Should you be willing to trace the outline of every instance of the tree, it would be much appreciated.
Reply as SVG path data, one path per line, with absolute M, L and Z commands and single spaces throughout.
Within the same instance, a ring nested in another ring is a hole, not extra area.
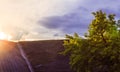
M 85 34 L 86 39 L 81 38 L 76 32 L 74 35 L 75 36 L 66 35 L 67 40 L 64 41 L 64 46 L 65 50 L 61 53 L 64 55 L 69 55 L 71 68 L 77 72 L 120 72 L 120 68 L 119 70 L 120 64 L 120 32 L 117 25 L 114 17 L 116 16 L 114 14 L 110 14 L 108 15 L 100 10 L 100 11 L 95 12 L 91 13 L 94 15 L 94 19 L 92 21 L 89 26 L 88 33 L 89 34 Z

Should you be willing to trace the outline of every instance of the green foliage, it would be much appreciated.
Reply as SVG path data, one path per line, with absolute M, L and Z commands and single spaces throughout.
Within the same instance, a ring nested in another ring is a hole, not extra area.
M 118 28 L 116 24 L 116 22 L 114 18 L 115 15 L 113 14 L 106 15 L 106 13 L 105 13 L 100 10 L 100 11 L 95 12 L 91 13 L 93 14 L 95 18 L 94 18 L 89 26 L 88 34 L 85 34 L 86 39 L 81 38 L 76 32 L 74 35 L 75 36 L 66 35 L 67 40 L 64 41 L 64 45 L 65 49 L 62 53 L 64 55 L 69 55 L 71 68 L 77 72 L 120 72 L 120 40 L 120 31 L 116 29 Z

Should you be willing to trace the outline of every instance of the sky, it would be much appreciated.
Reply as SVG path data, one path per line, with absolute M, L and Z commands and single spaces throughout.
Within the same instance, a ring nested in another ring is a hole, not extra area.
M 102 10 L 108 14 L 112 13 L 116 14 L 116 19 L 119 19 L 120 17 L 120 12 L 119 14 L 120 8 L 120 0 L 0 0 L 0 32 L 3 32 L 12 36 L 11 40 L 20 40 L 18 39 L 27 40 L 37 40 L 56 39 L 61 39 L 65 38 L 65 34 L 71 34 L 71 35 L 75 32 L 82 36 L 87 32 L 88 26 L 93 18 L 92 14 L 90 13 L 100 10 Z

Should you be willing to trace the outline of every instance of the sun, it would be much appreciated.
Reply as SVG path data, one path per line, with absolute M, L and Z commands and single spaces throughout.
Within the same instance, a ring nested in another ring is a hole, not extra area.
M 4 33 L 5 32 L 0 32 L 0 40 L 9 40 L 13 37 L 12 36 Z

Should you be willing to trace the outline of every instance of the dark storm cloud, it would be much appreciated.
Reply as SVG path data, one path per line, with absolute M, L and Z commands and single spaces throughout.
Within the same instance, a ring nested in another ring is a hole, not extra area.
M 84 16 L 86 14 L 87 10 L 86 8 L 80 7 L 75 11 L 74 11 L 71 13 L 61 16 L 55 16 L 44 18 L 44 19 L 39 21 L 39 24 L 47 28 L 52 29 L 57 29 L 61 30 L 65 33 L 72 33 L 77 32 L 83 35 L 86 30 L 87 30 L 88 26 L 90 20 L 88 16 L 88 18 Z
M 55 17 L 45 18 L 47 19 L 43 20 L 39 22 L 43 24 L 42 25 L 48 28 L 53 28 L 53 29 L 66 27 L 65 28 L 67 27 L 68 28 L 77 28 L 75 27 L 79 28 L 77 27 L 86 28 L 86 24 L 83 23 L 85 23 L 85 19 L 81 18 L 81 20 L 74 16 L 74 17 L 61 16 L 57 16 Z

